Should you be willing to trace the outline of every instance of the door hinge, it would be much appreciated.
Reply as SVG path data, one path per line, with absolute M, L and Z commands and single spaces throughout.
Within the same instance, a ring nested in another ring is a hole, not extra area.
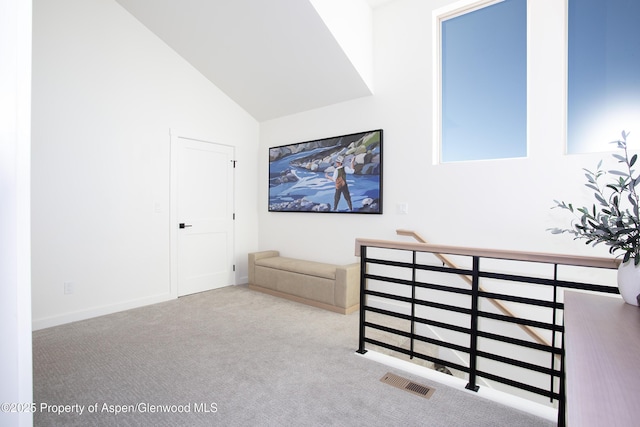
M 236 219 L 236 215 L 234 212 L 232 218 L 234 220 Z
M 234 273 L 236 270 L 236 266 L 234 263 L 233 268 Z
M 235 169 L 237 161 L 238 160 L 231 160 L 231 161 L 233 164 L 233 168 Z

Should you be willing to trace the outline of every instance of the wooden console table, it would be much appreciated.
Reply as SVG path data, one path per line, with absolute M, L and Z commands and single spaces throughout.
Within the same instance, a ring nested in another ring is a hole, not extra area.
M 572 427 L 601 426 L 640 426 L 640 308 L 626 304 L 621 299 L 570 291 L 566 291 L 564 299 L 566 395 L 567 400 L 566 413 L 567 426 Z

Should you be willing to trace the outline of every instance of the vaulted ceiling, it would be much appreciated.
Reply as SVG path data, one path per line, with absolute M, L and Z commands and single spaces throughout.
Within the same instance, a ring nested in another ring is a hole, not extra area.
M 370 88 L 309 0 L 116 0 L 137 19 L 257 120 L 263 121 L 365 96 L 371 95 Z M 371 8 L 378 7 L 393 0 L 366 0 Z

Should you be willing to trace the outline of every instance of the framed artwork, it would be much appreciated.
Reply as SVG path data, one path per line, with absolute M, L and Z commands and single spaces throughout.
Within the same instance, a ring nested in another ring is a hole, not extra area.
M 382 162 L 383 130 L 374 130 L 269 148 L 269 212 L 305 212 L 371 214 L 382 214 Z

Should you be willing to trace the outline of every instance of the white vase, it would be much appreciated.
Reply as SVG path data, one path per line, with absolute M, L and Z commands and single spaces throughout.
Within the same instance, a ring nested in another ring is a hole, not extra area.
M 624 301 L 629 304 L 639 306 L 638 297 L 640 294 L 640 265 L 636 266 L 634 263 L 633 258 L 627 262 L 619 265 L 617 276 L 617 280 L 620 293 Z

